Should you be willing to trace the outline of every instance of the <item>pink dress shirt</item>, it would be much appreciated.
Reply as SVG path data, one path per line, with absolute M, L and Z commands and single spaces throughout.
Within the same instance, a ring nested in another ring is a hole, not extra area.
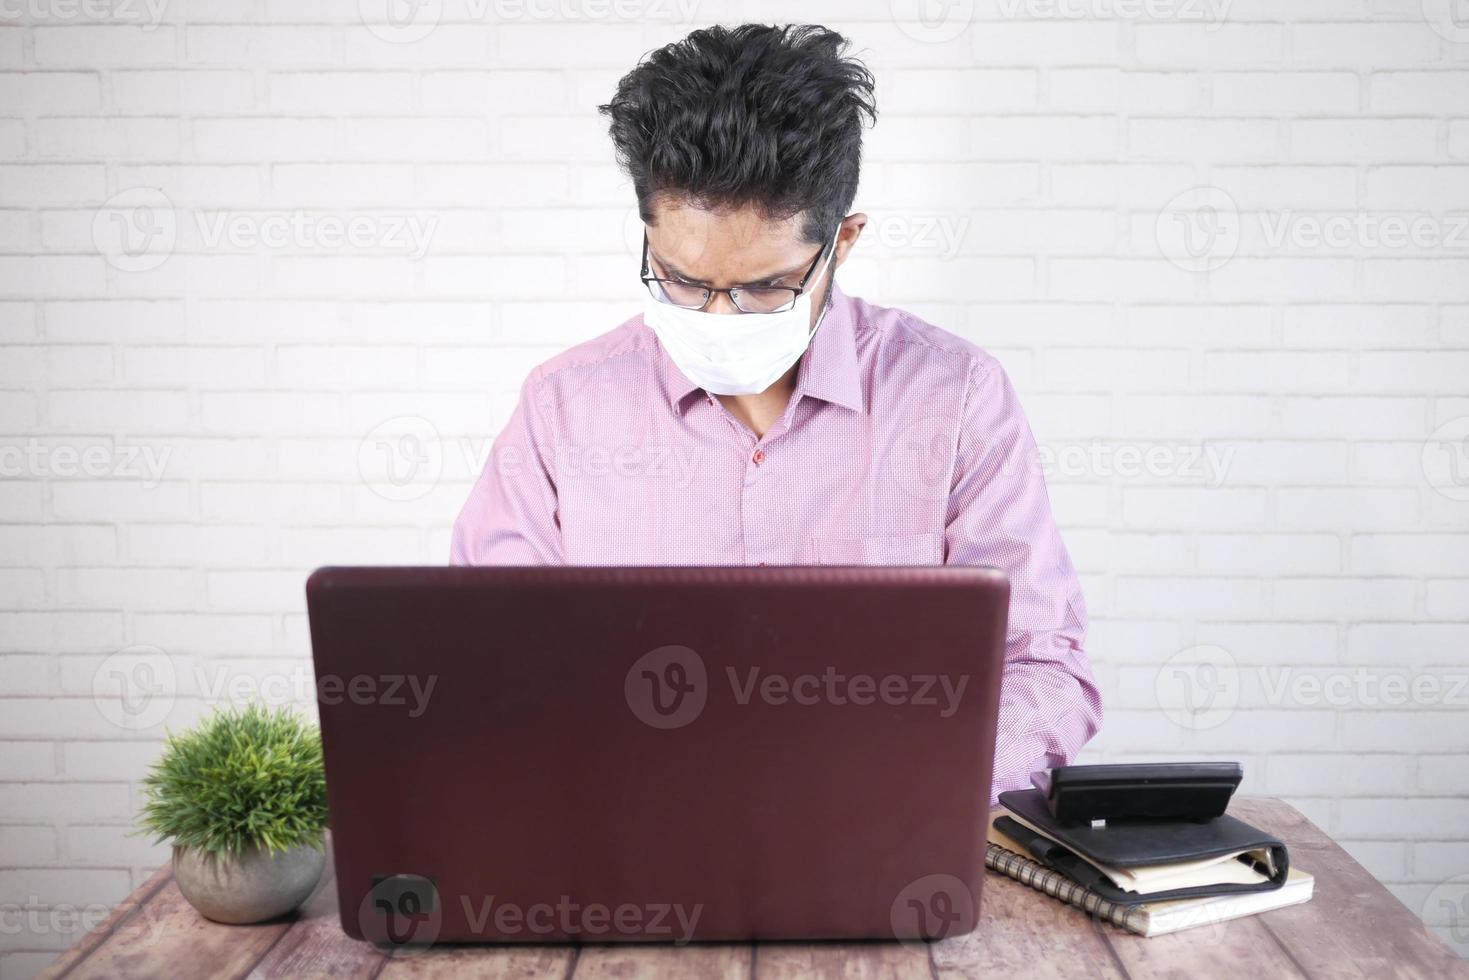
M 976 347 L 907 313 L 846 296 L 839 288 L 798 369 L 795 393 L 783 415 L 761 439 L 680 372 L 639 317 L 553 358 L 530 373 L 516 408 L 454 526 L 451 561 L 456 564 L 952 564 L 996 566 L 1010 576 L 1011 604 L 992 794 L 1028 785 L 1032 771 L 1068 763 L 1101 725 L 1101 699 L 1083 647 L 1087 618 L 1079 583 L 1054 521 L 1034 439 L 1009 380 L 998 362 Z

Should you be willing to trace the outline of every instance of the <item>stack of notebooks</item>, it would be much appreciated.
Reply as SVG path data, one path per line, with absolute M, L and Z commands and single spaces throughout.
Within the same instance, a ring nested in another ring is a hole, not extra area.
M 986 867 L 1126 930 L 1149 937 L 1220 922 L 1308 901 L 1315 882 L 1310 874 L 1291 867 L 1284 843 L 1227 814 L 1204 821 L 1113 821 L 1101 826 L 1062 824 L 1051 816 L 1043 792 L 1029 790 L 1003 793 L 999 799 L 1003 812 L 991 822 Z

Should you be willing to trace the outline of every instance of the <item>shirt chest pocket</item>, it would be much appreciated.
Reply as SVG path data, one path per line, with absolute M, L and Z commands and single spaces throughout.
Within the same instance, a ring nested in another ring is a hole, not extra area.
M 811 539 L 815 562 L 824 565 L 940 565 L 943 560 L 943 534 L 934 532 L 902 535 L 886 535 L 851 537 L 818 537 Z

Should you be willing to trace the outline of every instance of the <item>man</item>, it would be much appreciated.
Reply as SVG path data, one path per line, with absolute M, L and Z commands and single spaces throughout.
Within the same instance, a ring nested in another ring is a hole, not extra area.
M 996 566 L 1009 574 L 1012 597 L 993 792 L 1027 785 L 1032 771 L 1069 761 L 1101 724 L 1100 697 L 1084 651 L 1086 612 L 1075 573 L 1055 526 L 1031 433 L 1005 372 L 985 352 L 900 310 L 879 307 L 842 293 L 834 279 L 867 224 L 864 213 L 848 213 L 858 186 L 862 123 L 875 120 L 872 75 L 846 53 L 846 40 L 825 28 L 748 26 L 702 30 L 653 53 L 622 79 L 605 112 L 620 163 L 633 181 L 646 231 L 641 272 L 646 294 L 643 314 L 535 369 L 454 529 L 451 560 L 460 564 L 951 564 Z

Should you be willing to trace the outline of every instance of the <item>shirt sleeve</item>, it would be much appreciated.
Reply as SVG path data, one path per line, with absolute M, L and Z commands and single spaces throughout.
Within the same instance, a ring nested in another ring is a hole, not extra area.
M 996 361 L 978 361 L 972 371 L 957 444 L 954 477 L 946 523 L 946 563 L 962 565 L 988 565 L 1006 572 L 1010 582 L 1010 605 L 996 749 L 992 777 L 991 804 L 1000 791 L 1029 787 L 1032 772 L 1069 763 L 1101 726 L 1101 697 L 1084 648 L 1087 615 L 1078 579 L 1053 518 L 1037 446 L 1010 381 Z
M 450 563 L 454 565 L 528 565 L 565 563 L 557 511 L 557 493 L 554 477 L 555 439 L 545 412 L 537 397 L 536 372 L 526 381 L 510 421 L 494 443 L 484 467 L 456 521 L 452 533 Z

